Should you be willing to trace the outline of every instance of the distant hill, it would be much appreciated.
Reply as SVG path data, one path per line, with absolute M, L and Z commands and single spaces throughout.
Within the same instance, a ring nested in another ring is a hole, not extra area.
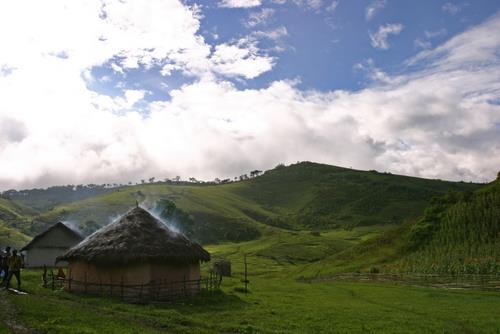
M 36 209 L 41 211 L 49 209 L 57 205 L 68 203 L 98 195 L 109 192 L 117 188 L 115 187 L 104 185 L 88 184 L 90 185 L 76 185 L 54 186 L 43 189 L 39 189 L 9 190 L 2 192 L 3 197 L 14 201 L 25 206 Z
M 280 166 L 259 176 L 245 181 L 216 185 L 152 183 L 115 189 L 109 192 L 74 202 L 57 206 L 35 218 L 37 231 L 58 220 L 69 220 L 78 225 L 90 223 L 105 224 L 135 205 L 135 201 L 151 206 L 160 199 L 173 201 L 178 209 L 187 213 L 194 223 L 189 229 L 192 237 L 207 244 L 224 240 L 237 241 L 253 239 L 269 228 L 276 228 L 292 230 L 326 230 L 359 226 L 387 224 L 399 224 L 407 220 L 419 217 L 432 198 L 451 190 L 459 191 L 476 190 L 480 185 L 470 183 L 441 181 L 381 173 L 374 171 L 363 171 L 307 162 L 287 166 Z M 186 226 L 178 226 L 184 231 Z

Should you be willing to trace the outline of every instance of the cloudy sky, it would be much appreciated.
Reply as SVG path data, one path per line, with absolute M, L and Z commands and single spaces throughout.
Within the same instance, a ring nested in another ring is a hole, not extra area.
M 494 178 L 500 167 L 500 2 L 496 0 L 453 1 L 339 0 L 193 0 L 51 1 L 5 0 L 0 4 L 0 190 L 65 184 L 137 181 L 142 178 L 183 176 L 204 179 L 236 176 L 254 169 L 269 169 L 278 164 L 307 160 L 355 168 L 453 180 L 486 181 Z

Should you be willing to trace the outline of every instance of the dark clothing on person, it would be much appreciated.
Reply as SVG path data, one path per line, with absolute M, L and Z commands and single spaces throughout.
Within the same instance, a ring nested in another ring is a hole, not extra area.
M 18 290 L 20 290 L 21 284 L 20 270 L 14 270 L 16 271 L 10 270 L 9 273 L 8 277 L 6 281 L 6 287 L 8 290 L 10 286 L 10 282 L 12 278 L 12 276 L 15 276 L 17 281 Z
M 20 289 L 21 283 L 20 272 L 22 265 L 22 260 L 21 256 L 17 255 L 17 253 L 15 250 L 12 255 L 8 258 L 7 262 L 9 269 L 9 273 L 6 282 L 6 288 L 8 289 L 10 285 L 10 282 L 12 278 L 12 276 L 15 276 L 18 284 L 18 289 Z

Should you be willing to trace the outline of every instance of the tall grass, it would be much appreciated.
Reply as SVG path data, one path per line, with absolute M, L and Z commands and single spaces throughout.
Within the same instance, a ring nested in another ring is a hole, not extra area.
M 426 212 L 425 217 L 413 227 L 409 234 L 410 240 L 409 246 L 413 252 L 398 263 L 397 268 L 404 271 L 432 273 L 471 274 L 500 274 L 500 181 L 493 184 L 475 193 L 450 194 L 434 202 Z

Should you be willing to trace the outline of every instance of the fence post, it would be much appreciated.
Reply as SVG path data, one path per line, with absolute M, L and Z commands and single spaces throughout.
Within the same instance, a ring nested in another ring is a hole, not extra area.
M 245 285 L 245 293 L 248 293 L 248 283 L 249 283 L 247 275 L 247 257 L 245 253 L 244 258 L 244 273 L 245 277 L 244 281 Z
M 56 289 L 55 288 L 55 283 L 53 271 L 51 268 L 51 282 L 52 280 L 51 285 L 52 290 Z
M 87 292 L 87 273 L 85 270 L 84 281 L 84 291 L 86 295 Z
M 70 268 L 68 271 L 68 291 L 71 292 L 71 283 L 72 277 L 71 279 L 72 275 L 72 271 Z
M 43 283 L 43 287 L 46 288 L 47 286 L 47 269 L 45 265 L 44 266 L 44 270 L 42 276 Z
M 122 301 L 124 297 L 124 287 L 123 283 L 124 283 L 123 275 L 122 274 L 121 279 L 120 287 L 121 293 L 120 291 L 121 295 L 121 296 Z
M 183 291 L 184 297 L 187 296 L 186 283 L 186 277 L 184 274 L 183 281 Z

